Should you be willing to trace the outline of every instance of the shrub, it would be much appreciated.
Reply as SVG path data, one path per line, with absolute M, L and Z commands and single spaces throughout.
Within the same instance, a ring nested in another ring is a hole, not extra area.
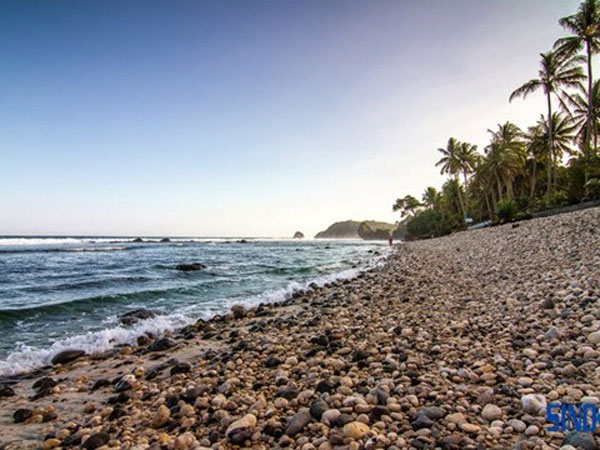
M 512 199 L 506 198 L 499 201 L 497 207 L 498 211 L 498 215 L 501 222 L 508 222 L 513 220 L 517 215 L 519 211 L 518 204 Z

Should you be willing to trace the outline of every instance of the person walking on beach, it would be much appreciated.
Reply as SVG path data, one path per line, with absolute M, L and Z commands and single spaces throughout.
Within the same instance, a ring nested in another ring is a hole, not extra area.
M 393 242 L 393 237 L 390 235 L 388 239 L 388 240 L 390 247 L 392 246 Z

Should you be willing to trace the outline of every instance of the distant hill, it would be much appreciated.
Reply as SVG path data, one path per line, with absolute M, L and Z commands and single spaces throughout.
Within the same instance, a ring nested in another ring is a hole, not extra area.
M 314 238 L 333 239 L 358 239 L 362 237 L 359 234 L 359 228 L 361 228 L 361 224 L 363 224 L 362 229 L 368 229 L 372 231 L 382 230 L 393 231 L 396 226 L 390 223 L 375 221 L 357 221 L 349 220 L 347 221 L 337 222 L 328 227 L 327 229 L 318 233 Z M 370 239 L 373 237 L 368 237 L 366 238 Z

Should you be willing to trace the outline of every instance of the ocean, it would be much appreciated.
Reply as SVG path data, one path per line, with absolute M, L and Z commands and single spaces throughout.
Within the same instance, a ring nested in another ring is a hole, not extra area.
M 13 375 L 47 365 L 55 354 L 64 349 L 75 348 L 94 353 L 105 351 L 121 344 L 134 343 L 139 336 L 147 333 L 157 335 L 228 311 L 233 304 L 251 305 L 283 300 L 314 282 L 320 285 L 336 280 L 355 276 L 361 271 L 381 263 L 389 251 L 384 243 L 347 240 L 295 240 L 218 238 L 170 238 L 170 242 L 160 242 L 160 238 L 144 238 L 144 242 L 135 242 L 129 237 L 0 237 L 0 375 Z M 151 311 L 155 316 L 132 324 L 121 323 L 122 314 L 141 308 Z M 200 263 L 206 266 L 205 270 L 184 272 L 175 269 L 177 264 Z

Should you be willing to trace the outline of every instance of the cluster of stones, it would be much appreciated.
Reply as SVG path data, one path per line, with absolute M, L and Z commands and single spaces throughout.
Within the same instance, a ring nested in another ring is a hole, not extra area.
M 227 316 L 201 321 L 168 336 L 141 339 L 138 346 L 117 349 L 116 354 L 96 356 L 79 355 L 75 361 L 59 364 L 34 383 L 26 379 L 0 389 L 0 406 L 11 413 L 0 416 L 0 441 L 8 434 L 15 441 L 4 448 L 25 448 L 32 430 L 38 433 L 30 448 L 172 449 L 295 448 L 304 450 L 413 449 L 598 449 L 594 435 L 586 433 L 549 432 L 545 415 L 548 402 L 600 403 L 600 251 L 600 209 L 591 210 L 521 223 L 521 227 L 504 226 L 400 245 L 384 266 L 362 274 L 358 277 L 301 292 L 285 302 L 246 309 L 237 305 Z

